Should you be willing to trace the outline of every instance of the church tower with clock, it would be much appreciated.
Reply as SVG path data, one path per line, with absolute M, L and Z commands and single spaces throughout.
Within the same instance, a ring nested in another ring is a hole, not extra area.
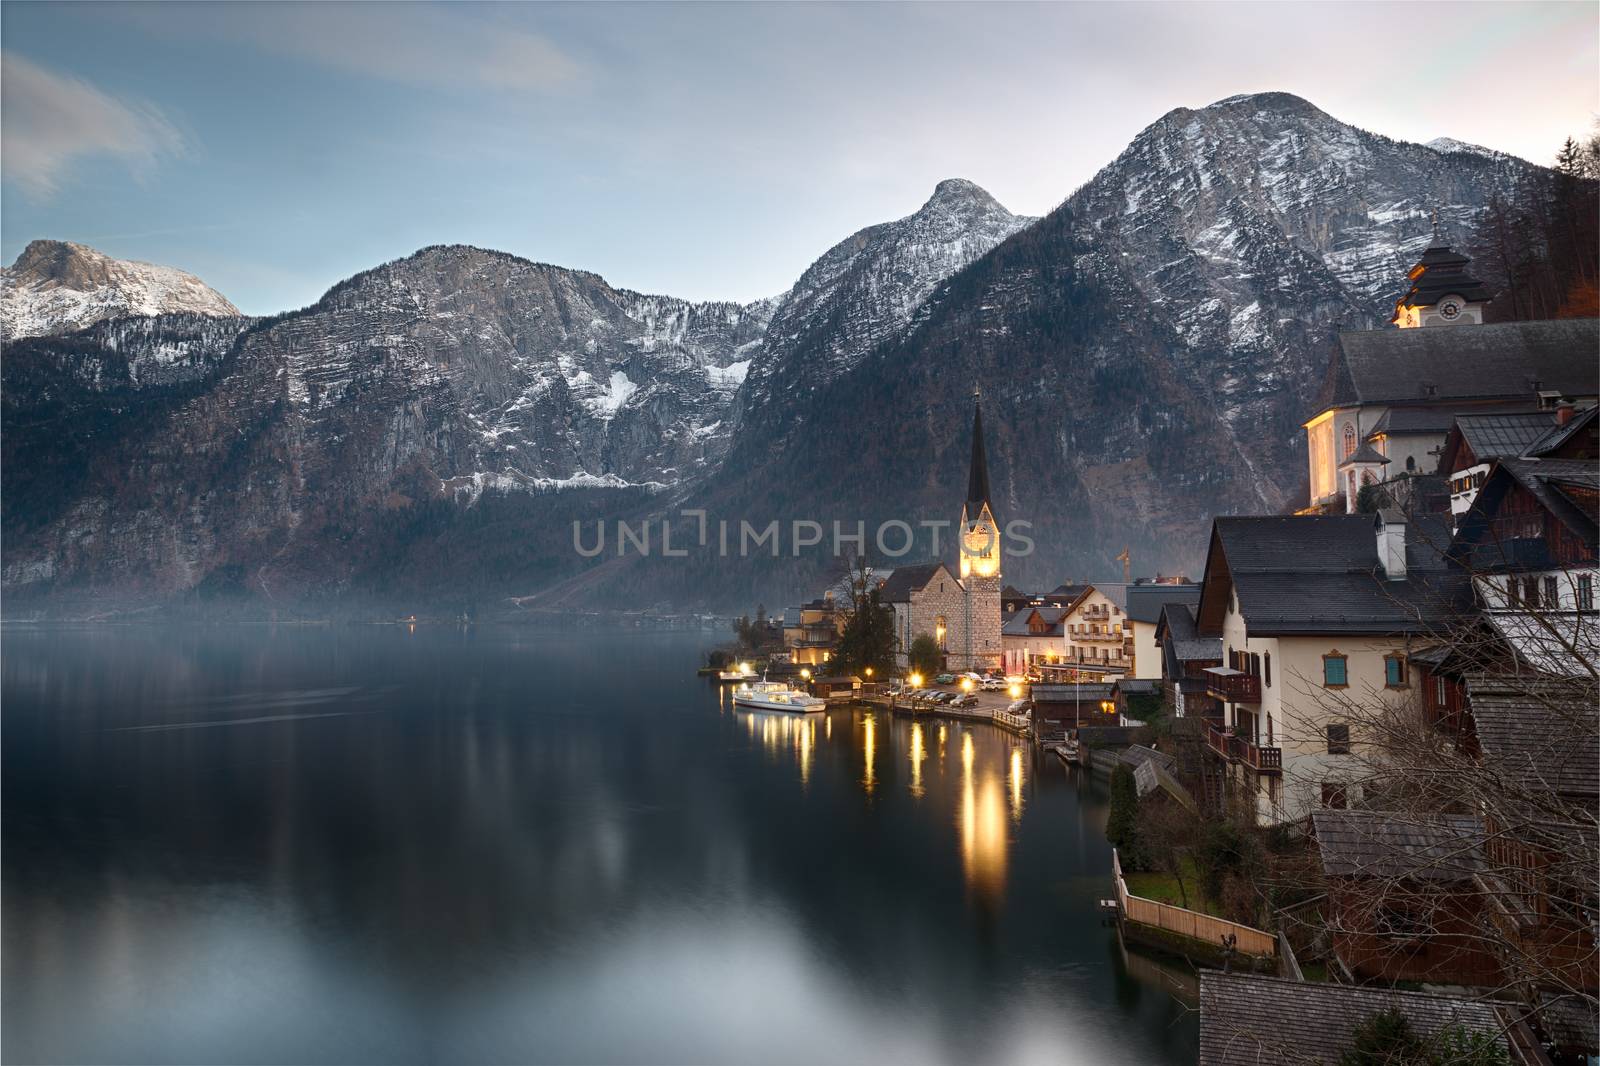
M 1492 297 L 1487 287 L 1468 273 L 1469 257 L 1453 250 L 1442 240 L 1436 220 L 1432 241 L 1419 260 L 1408 272 L 1409 289 L 1396 303 L 1391 322 L 1401 328 L 1412 328 L 1484 323 L 1484 307 Z
M 963 641 L 957 652 L 961 660 L 959 668 L 979 671 L 998 668 L 1002 662 L 1001 619 L 1002 582 L 1000 530 L 993 511 L 984 441 L 980 398 L 975 390 L 972 445 L 967 494 L 962 509 L 959 528 L 959 577 L 963 599 Z

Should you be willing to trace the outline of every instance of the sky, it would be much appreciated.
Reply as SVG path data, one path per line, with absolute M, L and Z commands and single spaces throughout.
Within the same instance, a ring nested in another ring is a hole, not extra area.
M 469 243 L 602 274 L 612 285 L 697 299 L 751 299 L 783 292 L 819 254 L 857 229 L 914 212 L 945 177 L 971 178 L 1016 213 L 1046 214 L 1164 113 L 1250 91 L 1292 91 L 1344 121 L 1403 140 L 1451 136 L 1548 164 L 1564 138 L 1592 133 L 1600 107 L 1600 5 L 1592 3 L 1306 4 L 403 4 L 39 4 L 7 0 L 0 8 L 0 251 L 7 264 L 35 237 L 82 241 L 114 256 L 170 264 L 196 273 L 249 314 L 265 314 L 310 304 L 339 279 L 433 243 Z

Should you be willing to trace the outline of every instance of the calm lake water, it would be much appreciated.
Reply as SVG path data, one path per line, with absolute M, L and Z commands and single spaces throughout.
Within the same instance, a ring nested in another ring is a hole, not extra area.
M 1168 990 L 1182 975 L 1122 948 L 1095 908 L 1109 890 L 1102 793 L 990 726 L 922 724 L 846 709 L 803 720 L 737 711 L 692 669 L 715 635 L 380 628 L 5 630 L 3 661 L 3 1054 L 8 1062 L 362 1062 L 1193 1063 L 1197 1021 Z

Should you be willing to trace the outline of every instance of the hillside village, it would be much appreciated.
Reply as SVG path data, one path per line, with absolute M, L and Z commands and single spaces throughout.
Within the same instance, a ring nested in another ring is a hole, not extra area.
M 1408 274 L 1389 329 L 1340 333 L 1317 406 L 1306 421 L 1309 493 L 1291 514 L 1216 517 L 1202 574 L 1133 579 L 1127 552 L 1121 583 L 1067 581 L 1041 593 L 1004 584 L 986 463 L 981 401 L 975 402 L 969 483 L 961 509 L 957 558 L 858 572 L 772 623 L 773 665 L 909 714 L 948 714 L 951 690 L 1002 679 L 1037 748 L 1112 774 L 1111 838 L 1119 848 L 1114 909 L 1126 932 L 1216 967 L 1201 970 L 1202 1063 L 1296 1061 L 1346 1049 L 1361 1018 L 1392 1011 L 1423 1032 L 1453 1026 L 1498 1050 L 1480 1061 L 1580 1062 L 1596 1053 L 1600 757 L 1600 615 L 1595 602 L 1600 481 L 1600 320 L 1583 318 L 1484 323 L 1490 293 L 1468 260 L 1437 236 Z M 847 634 L 864 611 L 892 618 L 892 659 L 866 662 Z M 1147 885 L 1164 900 L 1142 899 L 1129 885 Z

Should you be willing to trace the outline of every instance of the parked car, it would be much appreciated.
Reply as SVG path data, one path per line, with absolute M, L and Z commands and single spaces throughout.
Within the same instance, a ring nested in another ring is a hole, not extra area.
M 1002 678 L 986 677 L 980 683 L 980 688 L 984 691 L 999 691 L 1006 689 L 1006 681 Z
M 978 703 L 976 695 L 969 693 L 957 696 L 949 701 L 950 706 L 958 708 L 964 708 L 974 706 Z
M 1030 701 L 1023 699 L 1018 699 L 1010 703 L 1007 708 L 1008 713 L 1015 715 L 1026 716 L 1031 716 L 1031 708 Z
M 955 683 L 956 679 L 955 675 L 948 673 L 944 673 L 937 676 L 933 679 L 935 684 L 946 685 Z

